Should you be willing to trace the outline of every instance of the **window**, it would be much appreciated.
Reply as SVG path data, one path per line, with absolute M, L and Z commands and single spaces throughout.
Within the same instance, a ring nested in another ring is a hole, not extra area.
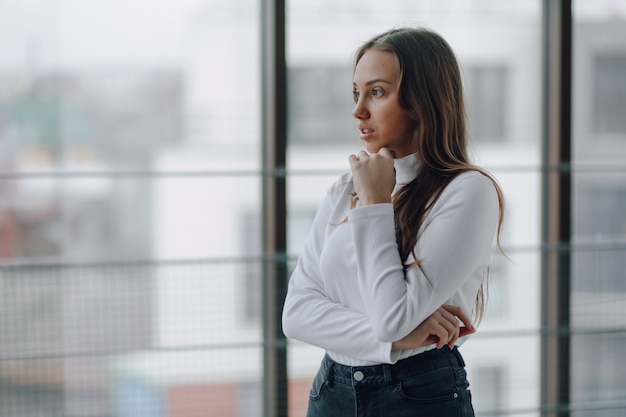
M 507 315 L 510 309 L 510 299 L 509 295 L 510 287 L 509 282 L 512 278 L 508 271 L 508 260 L 499 254 L 493 257 L 488 279 L 487 294 L 487 299 L 486 314 L 491 317 L 500 318 Z
M 244 267 L 242 292 L 245 296 L 245 302 L 241 303 L 244 310 L 243 315 L 246 322 L 259 324 L 263 316 L 263 261 L 247 259 Z M 295 253 L 289 248 L 301 248 L 304 244 L 314 218 L 317 207 L 313 206 L 292 210 L 289 215 L 287 231 L 288 253 Z M 246 213 L 240 221 L 241 226 L 240 237 L 243 253 L 245 258 L 260 256 L 261 252 L 260 220 L 256 213 Z
M 356 10 L 345 5 L 325 4 L 326 13 L 313 13 L 300 2 L 290 2 L 287 15 L 289 85 L 288 98 L 289 144 L 287 165 L 292 169 L 306 171 L 290 178 L 289 208 L 311 203 L 311 207 L 319 207 L 324 191 L 348 168 L 347 156 L 360 146 L 351 111 L 353 104 L 350 95 L 352 57 L 359 45 L 376 34 L 395 26 L 427 26 L 439 32 L 454 48 L 463 70 L 469 128 L 474 146 L 472 157 L 496 176 L 501 183 L 512 210 L 507 211 L 506 253 L 512 258 L 512 262 L 495 253 L 491 272 L 490 293 L 485 318 L 480 327 L 481 337 L 475 337 L 463 345 L 462 351 L 467 363 L 494 364 L 494 349 L 505 353 L 499 362 L 512 366 L 510 372 L 493 374 L 488 385 L 501 391 L 497 401 L 484 404 L 490 409 L 498 406 L 503 413 L 518 414 L 520 407 L 539 407 L 539 362 L 528 358 L 539 358 L 539 341 L 541 333 L 538 327 L 540 262 L 540 246 L 538 238 L 540 172 L 535 161 L 540 160 L 541 108 L 541 50 L 539 40 L 541 32 L 541 2 L 531 1 L 485 3 L 481 1 L 464 2 L 461 8 L 456 3 L 438 0 L 415 2 L 361 2 Z M 290 378 L 314 375 L 321 357 L 319 349 L 296 341 L 289 341 Z M 490 397 L 494 389 L 488 388 L 483 396 Z M 336 167 L 339 172 L 333 176 L 328 171 Z M 520 352 L 528 361 L 518 362 Z
M 500 66 L 470 66 L 465 69 L 465 86 L 467 93 L 466 103 L 468 108 L 470 135 L 474 140 L 484 142 L 502 142 L 506 140 L 507 91 L 508 73 L 507 68 Z
M 504 404 L 503 397 L 504 369 L 500 366 L 483 366 L 475 369 L 471 374 L 470 389 L 477 395 L 473 395 L 473 404 L 478 416 L 481 412 L 492 412 L 501 410 Z
M 624 184 L 615 182 L 620 175 L 613 175 L 611 179 L 602 176 L 578 174 L 579 182 L 575 208 L 576 212 L 576 221 L 575 225 L 578 236 L 583 239 L 619 238 L 626 235 L 626 218 L 623 211 L 626 206 L 626 189 Z
M 623 214 L 626 203 L 626 64 L 626 26 L 623 20 L 613 18 L 615 12 L 624 13 L 626 2 L 617 2 L 610 6 L 595 2 L 575 1 L 573 37 L 572 126 L 572 238 L 570 256 L 571 283 L 570 318 L 571 323 L 570 388 L 570 403 L 573 410 L 571 417 L 615 417 L 624 415 L 624 405 L 618 402 L 626 396 L 626 368 L 619 358 L 626 346 L 626 316 L 624 306 L 626 287 L 624 276 L 626 253 L 626 219 Z
M 593 58 L 593 109 L 593 133 L 618 134 L 626 134 L 626 117 L 624 117 L 624 108 L 626 108 L 626 52 L 602 52 L 596 54 Z
M 348 143 L 356 138 L 356 123 L 352 120 L 351 113 L 353 105 L 351 87 L 352 80 L 349 65 L 343 67 L 311 65 L 294 67 L 288 69 L 288 137 L 293 144 L 342 143 Z
M 242 292 L 245 294 L 245 300 L 241 305 L 244 310 L 243 315 L 245 321 L 252 323 L 261 323 L 263 312 L 262 306 L 263 282 L 263 263 L 260 261 L 250 261 L 246 261 L 243 277 L 244 279 Z M 260 226 L 260 220 L 257 213 L 246 213 L 241 220 L 240 238 L 243 257 L 259 256 L 262 252 L 261 245 L 262 240 Z

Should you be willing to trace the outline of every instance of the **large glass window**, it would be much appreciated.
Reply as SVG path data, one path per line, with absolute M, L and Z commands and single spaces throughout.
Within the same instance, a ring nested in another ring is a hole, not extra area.
M 263 264 L 277 254 L 263 253 L 262 178 L 261 21 L 259 0 L 100 1 L 62 0 L 0 0 L 0 416 L 145 417 L 251 417 L 264 415 L 263 349 L 276 341 L 262 339 Z M 444 35 L 460 58 L 467 100 L 473 161 L 491 171 L 501 183 L 507 203 L 502 241 L 508 260 L 494 248 L 487 313 L 477 333 L 462 347 L 478 416 L 538 416 L 559 406 L 577 417 L 616 417 L 625 414 L 626 369 L 621 359 L 626 343 L 625 285 L 626 225 L 623 213 L 626 202 L 626 4 L 625 0 L 573 1 L 572 239 L 558 248 L 571 251 L 571 329 L 571 353 L 570 404 L 541 404 L 540 338 L 556 329 L 540 329 L 541 253 L 551 250 L 541 243 L 541 174 L 555 167 L 541 167 L 542 109 L 546 92 L 542 90 L 542 4 L 541 0 L 292 1 L 286 1 L 288 107 L 287 204 L 288 261 L 292 267 L 327 189 L 349 167 L 346 156 L 362 148 L 352 113 L 352 58 L 361 42 L 394 26 L 426 26 Z M 311 381 L 324 352 L 317 348 L 289 340 L 289 416 L 304 416 Z
M 471 138 L 476 141 L 506 141 L 506 134 L 507 100 L 509 84 L 507 80 L 507 68 L 497 66 L 487 67 L 476 66 L 465 68 L 465 82 L 467 93 L 468 108 L 470 112 L 470 124 Z
M 34 0 L 30 1 L 0 1 L 0 415 L 15 417 L 50 416 L 250 416 L 249 410 L 260 410 L 262 369 L 259 304 L 246 306 L 245 291 L 260 288 L 260 85 L 259 2 L 186 0 L 173 2 L 131 1 Z
M 626 134 L 626 122 L 621 111 L 626 107 L 626 80 L 623 76 L 626 72 L 626 51 L 622 51 L 620 47 L 620 50 L 613 52 L 598 52 L 593 58 L 593 81 L 594 100 L 593 129 L 594 133 L 603 133 Z
M 353 125 L 349 117 L 346 117 L 345 110 L 351 106 L 352 100 L 351 94 L 346 94 L 346 85 L 351 86 L 351 72 L 349 66 L 310 63 L 288 69 L 288 136 L 291 144 L 308 143 L 318 146 L 324 142 L 331 147 L 343 143 L 349 143 L 353 136 Z
M 626 288 L 624 277 L 626 262 L 626 218 L 623 211 L 626 206 L 626 93 L 626 22 L 622 19 L 615 19 L 616 13 L 624 15 L 626 11 L 626 1 L 596 2 L 574 1 L 573 6 L 574 15 L 573 34 L 573 157 L 573 199 L 571 271 L 571 325 L 572 329 L 571 386 L 571 398 L 572 416 L 615 417 L 624 415 L 626 392 L 626 368 L 619 355 L 626 349 Z
M 392 2 L 363 1 L 347 3 L 319 2 L 313 8 L 309 2 L 293 0 L 287 3 L 287 62 L 289 69 L 289 129 L 288 168 L 289 176 L 288 211 L 306 206 L 316 210 L 327 190 L 339 174 L 349 170 L 348 155 L 361 149 L 356 120 L 352 118 L 351 83 L 352 59 L 359 45 L 374 35 L 397 26 L 425 26 L 437 31 L 447 39 L 460 58 L 466 91 L 473 152 L 476 162 L 493 172 L 501 183 L 506 195 L 508 210 L 502 239 L 510 261 L 494 250 L 494 266 L 491 272 L 489 302 L 486 316 L 477 335 L 462 347 L 468 366 L 469 377 L 479 414 L 537 415 L 539 404 L 539 253 L 539 225 L 541 106 L 541 9 L 539 1 L 500 2 L 473 1 L 469 2 L 440 1 Z M 308 387 L 323 354 L 321 350 L 290 340 L 289 365 L 291 380 Z M 290 395 L 291 404 L 299 404 L 297 416 L 303 416 L 308 396 L 305 390 L 294 390 Z M 294 259 L 300 248 L 290 245 L 290 253 Z

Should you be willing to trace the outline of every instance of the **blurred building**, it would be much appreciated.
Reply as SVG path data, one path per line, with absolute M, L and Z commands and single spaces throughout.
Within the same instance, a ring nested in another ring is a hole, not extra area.
M 0 220 L 0 414 L 15 417 L 46 416 L 246 416 L 260 415 L 262 398 L 261 271 L 260 52 L 258 3 L 251 0 L 210 2 L 188 0 L 179 8 L 148 2 L 99 6 L 100 17 L 79 1 L 0 2 L 0 20 L 0 34 L 11 33 L 21 42 L 0 42 L 0 173 Z M 426 25 L 441 33 L 456 51 L 462 64 L 476 161 L 493 172 L 505 190 L 508 208 L 503 241 L 511 262 L 495 251 L 487 318 L 463 349 L 478 413 L 538 416 L 540 379 L 541 138 L 542 74 L 540 1 L 501 2 L 482 0 L 463 2 L 393 0 L 382 6 L 374 2 L 290 2 L 288 13 L 288 235 L 290 262 L 294 261 L 327 188 L 348 167 L 347 155 L 361 148 L 351 114 L 351 54 L 362 41 L 394 25 Z M 610 405 L 625 397 L 626 373 L 616 346 L 624 346 L 624 267 L 626 184 L 626 30 L 624 2 L 579 2 L 575 24 L 573 85 L 574 213 L 572 252 L 572 397 L 581 403 L 604 400 Z M 289 342 L 290 408 L 293 416 L 303 416 L 310 382 L 323 354 L 318 348 Z M 581 416 L 615 417 L 623 415 L 623 406 L 603 412 L 583 411 Z M 71 26 L 74 14 L 81 14 L 94 27 Z M 173 53 L 170 43 L 179 36 L 183 47 Z M 107 22 L 115 22 L 119 30 L 107 29 Z
M 505 25 L 497 16 L 484 16 L 477 12 L 462 17 L 435 15 L 427 23 L 444 35 L 458 52 L 465 78 L 476 157 L 484 164 L 494 165 L 495 172 L 507 193 L 509 208 L 505 233 L 505 245 L 534 245 L 539 239 L 539 230 L 525 226 L 539 221 L 540 172 L 520 175 L 506 171 L 509 165 L 535 166 L 539 164 L 540 110 L 517 117 L 520 110 L 539 104 L 541 89 L 527 87 L 541 85 L 540 36 L 532 10 Z M 296 256 L 326 190 L 340 173 L 348 169 L 347 155 L 361 148 L 351 110 L 351 58 L 357 46 L 367 37 L 387 28 L 377 21 L 377 14 L 362 13 L 357 20 L 349 17 L 350 10 L 335 12 L 320 32 L 319 23 L 304 10 L 295 9 L 289 30 L 292 47 L 288 50 L 289 132 L 289 208 L 290 253 Z M 215 54 L 189 53 L 187 107 L 192 115 L 202 115 L 185 145 L 162 152 L 155 165 L 159 171 L 178 171 L 191 167 L 239 171 L 258 168 L 258 131 L 240 120 L 260 120 L 260 108 L 248 104 L 258 102 L 253 83 L 246 75 L 250 58 L 256 55 L 256 46 L 247 41 L 255 35 L 254 14 L 243 15 L 235 9 L 202 16 L 193 31 L 199 45 L 213 45 L 216 38 L 241 39 L 220 54 L 222 65 L 216 65 Z M 172 259 L 191 254 L 197 258 L 209 253 L 226 257 L 258 255 L 259 184 L 233 177 L 206 182 L 169 181 L 154 190 L 160 212 L 155 213 L 156 258 Z M 159 318 L 158 341 L 168 346 L 229 341 L 236 343 L 253 342 L 260 334 L 260 291 L 260 274 L 250 281 L 249 270 L 220 266 L 220 276 L 230 285 L 204 288 L 202 274 L 186 281 L 189 285 L 182 289 L 176 269 L 158 275 Z M 476 337 L 464 346 L 478 410 L 525 408 L 538 403 L 539 345 L 536 333 L 517 338 L 513 345 L 505 338 Z M 485 333 L 507 332 L 517 328 L 528 332 L 539 327 L 539 252 L 514 256 L 519 262 L 514 266 L 496 253 L 492 275 L 490 315 L 481 328 Z M 255 355 L 246 356 L 235 350 L 225 361 L 245 366 L 249 374 L 233 372 L 214 380 L 212 370 L 223 365 L 225 356 L 209 352 L 195 362 L 188 379 L 195 381 L 200 366 L 209 386 L 230 387 L 237 392 L 255 392 L 260 399 L 260 362 Z M 309 385 L 323 353 L 317 348 L 294 343 L 290 351 L 290 370 L 294 383 L 301 380 L 293 407 L 305 410 Z M 158 382 L 164 370 L 159 366 L 137 368 L 130 362 L 138 380 Z M 189 317 L 183 310 L 205 318 L 204 332 L 189 326 Z M 413 4 L 397 5 L 394 12 L 402 16 L 416 12 Z M 181 200 L 192 203 L 185 216 L 179 216 Z M 314 170 L 332 171 L 336 174 L 317 175 L 297 174 Z M 189 384 L 183 379 L 166 387 Z M 199 226 L 209 233 L 193 233 Z M 243 88 L 233 91 L 230 86 L 243 84 Z M 463 35 L 472 30 L 471 42 Z M 132 372 L 122 372 L 126 381 Z M 219 313 L 219 322 L 210 318 Z

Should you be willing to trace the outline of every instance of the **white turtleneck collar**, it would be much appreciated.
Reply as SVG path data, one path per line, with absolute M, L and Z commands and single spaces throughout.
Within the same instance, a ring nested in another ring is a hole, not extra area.
M 419 164 L 417 156 L 417 153 L 413 153 L 401 158 L 394 159 L 394 165 L 396 172 L 396 185 L 406 185 L 416 177 Z

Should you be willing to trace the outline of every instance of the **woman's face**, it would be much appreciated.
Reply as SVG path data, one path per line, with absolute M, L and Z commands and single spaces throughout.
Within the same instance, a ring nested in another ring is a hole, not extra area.
M 398 93 L 400 81 L 400 76 L 395 55 L 389 52 L 372 49 L 368 49 L 358 62 L 354 71 L 353 90 L 355 105 L 352 115 L 359 121 L 360 138 L 365 142 L 366 150 L 371 153 L 378 152 L 382 147 L 386 147 L 394 153 L 397 159 L 415 152 L 417 148 L 412 139 L 415 123 L 401 107 L 398 100 Z

